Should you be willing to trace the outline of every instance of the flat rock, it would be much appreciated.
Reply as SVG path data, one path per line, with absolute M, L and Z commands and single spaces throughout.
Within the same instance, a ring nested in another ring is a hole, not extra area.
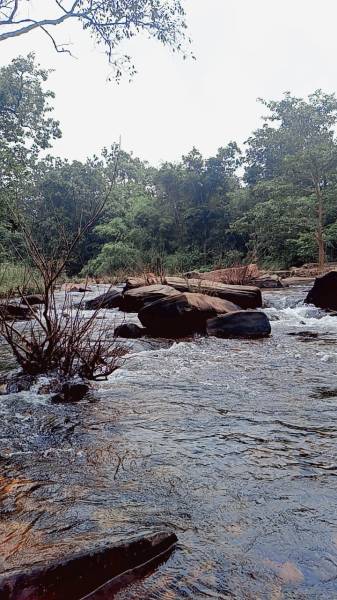
M 251 310 L 241 311 L 233 312 L 229 314 L 216 317 L 207 321 L 207 331 L 208 335 L 224 338 L 234 338 L 239 337 L 252 338 L 265 337 L 271 334 L 271 328 L 269 320 L 265 313 Z
M 280 277 L 274 274 L 270 274 L 266 273 L 252 280 L 252 284 L 257 287 L 261 289 L 272 289 L 283 288 L 284 286 L 282 281 Z
M 219 298 L 196 293 L 190 293 L 189 292 L 162 299 L 147 305 L 141 309 L 138 316 L 141 322 L 151 335 L 162 337 L 183 337 L 198 332 L 205 332 L 206 320 L 213 316 L 239 310 L 237 306 L 230 302 Z
M 234 303 L 243 309 L 253 308 L 258 308 L 262 307 L 262 296 L 261 291 L 258 287 L 254 286 L 232 285 L 203 280 L 204 279 L 188 279 L 173 277 L 168 277 L 164 280 L 166 284 L 182 292 L 204 293 L 208 295 L 215 296 Z
M 57 562 L 40 566 L 13 574 L 0 580 L 0 600 L 74 600 L 79 599 L 90 594 L 108 582 L 110 598 L 114 597 L 115 592 L 128 582 L 126 574 L 130 574 L 147 563 L 153 568 L 155 561 L 159 559 L 164 560 L 174 548 L 177 541 L 176 534 L 167 532 L 161 532 L 131 539 L 123 543 L 98 547 L 62 558 Z
M 135 277 L 130 277 L 126 279 L 125 286 L 123 290 L 124 292 L 130 289 L 134 289 L 140 287 L 161 283 L 160 278 L 153 273 L 147 273 L 143 275 Z
M 137 312 L 147 304 L 158 300 L 164 298 L 178 295 L 179 293 L 177 290 L 170 286 L 161 284 L 153 284 L 155 285 L 150 285 L 139 287 L 125 291 L 120 304 L 120 310 L 127 312 Z

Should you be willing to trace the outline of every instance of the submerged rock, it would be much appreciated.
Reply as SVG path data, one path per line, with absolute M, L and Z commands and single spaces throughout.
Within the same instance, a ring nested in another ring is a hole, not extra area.
M 120 304 L 120 310 L 127 312 L 137 312 L 147 304 L 156 301 L 160 299 L 178 295 L 180 293 L 171 286 L 159 284 L 155 284 L 153 285 L 143 286 L 128 290 L 124 294 Z
M 91 300 L 85 302 L 84 308 L 87 310 L 110 309 L 115 308 L 119 308 L 120 304 L 122 300 L 122 295 L 120 291 L 116 290 L 111 290 Z
M 85 381 L 78 378 L 74 378 L 74 379 L 66 381 L 57 385 L 57 390 L 52 390 L 57 392 L 53 397 L 52 395 L 51 401 L 55 403 L 68 403 L 77 402 L 83 399 L 90 389 L 90 385 Z
M 207 321 L 207 335 L 225 338 L 238 337 L 243 337 L 252 338 L 269 336 L 271 332 L 271 326 L 268 318 L 265 313 L 251 310 L 245 311 L 237 311 L 226 315 L 222 315 Z
M 27 295 L 29 296 L 24 296 L 22 299 L 22 303 L 28 306 L 33 306 L 37 305 L 44 304 L 44 300 L 42 295 Z
M 232 303 L 222 299 L 201 294 L 193 293 L 185 293 L 162 299 L 147 305 L 139 312 L 139 318 L 142 324 L 146 327 L 150 334 L 161 337 L 183 337 L 198 332 L 204 332 L 206 327 L 206 322 L 210 317 L 238 310 L 238 307 Z
M 337 311 L 337 271 L 332 271 L 315 279 L 313 288 L 309 292 L 305 301 L 308 304 L 314 304 L 316 307 L 328 310 Z
M 37 380 L 34 376 L 20 372 L 16 373 L 10 374 L 0 379 L 1 395 L 13 393 L 17 393 L 23 391 L 28 391 L 35 382 Z
M 140 327 L 136 324 L 132 323 L 126 323 L 116 327 L 116 328 L 114 333 L 115 337 L 127 338 L 132 339 L 137 339 L 143 337 L 146 333 L 146 329 Z
M 0 582 L 0 600 L 73 600 L 81 598 L 90 594 L 109 581 L 109 593 L 113 598 L 113 594 L 137 574 L 136 570 L 144 567 L 145 563 L 150 563 L 149 567 L 153 568 L 155 561 L 159 559 L 164 560 L 174 548 L 177 541 L 176 534 L 167 532 L 162 532 L 139 538 L 134 538 L 126 542 L 113 545 L 107 545 L 62 558 L 58 562 L 36 567 L 24 572 L 5 577 Z
M 23 305 L 17 304 L 11 304 L 7 303 L 5 304 L 0 304 L 0 313 L 2 318 L 9 321 L 14 320 L 28 320 L 33 317 L 32 310 L 28 307 Z
M 175 277 L 167 277 L 166 280 L 167 285 L 169 285 L 182 292 L 202 293 L 212 295 L 234 303 L 243 309 L 253 308 L 258 308 L 262 307 L 262 296 L 261 291 L 258 287 L 252 286 L 232 285 L 214 282 L 201 279 L 186 279 Z

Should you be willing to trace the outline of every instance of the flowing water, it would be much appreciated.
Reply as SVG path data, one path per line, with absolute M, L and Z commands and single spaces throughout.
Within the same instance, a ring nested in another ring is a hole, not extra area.
M 80 403 L 72 405 L 51 404 L 48 398 L 27 391 L 0 398 L 0 503 L 0 569 L 2 573 L 58 558 L 102 541 L 125 539 L 130 534 L 167 529 L 175 531 L 180 541 L 176 550 L 153 574 L 118 592 L 117 600 L 186 599 L 337 599 L 337 319 L 302 303 L 306 291 L 298 288 L 265 293 L 266 311 L 272 321 L 272 336 L 264 340 L 226 340 L 201 338 L 174 343 L 145 340 L 130 342 L 130 352 L 123 366 Z M 3 346 L 0 367 L 6 371 L 11 359 Z M 106 319 L 122 318 L 115 311 L 106 311 Z

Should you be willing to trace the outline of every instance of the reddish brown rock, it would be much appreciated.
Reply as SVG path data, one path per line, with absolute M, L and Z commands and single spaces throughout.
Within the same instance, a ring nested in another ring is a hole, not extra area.
M 0 580 L 0 600 L 73 600 L 81 598 L 90 594 L 108 582 L 109 590 L 109 597 L 113 597 L 117 590 L 137 576 L 137 569 L 141 571 L 146 563 L 152 570 L 160 558 L 162 562 L 173 549 L 177 541 L 176 534 L 167 532 L 159 533 L 113 545 L 107 545 L 62 558 L 57 562 L 36 567 L 21 573 L 16 573 Z
M 261 290 L 257 287 L 253 286 L 233 285 L 218 283 L 201 279 L 188 279 L 173 277 L 168 277 L 164 280 L 167 284 L 182 292 L 204 293 L 208 295 L 215 296 L 234 303 L 243 309 L 253 309 L 262 307 L 262 297 Z
M 128 290 L 124 292 L 119 308 L 125 312 L 137 312 L 147 304 L 156 301 L 160 299 L 178 295 L 178 291 L 170 286 L 159 284 L 152 285 L 144 286 Z
M 139 319 L 151 335 L 162 337 L 183 337 L 198 332 L 204 332 L 206 327 L 206 320 L 219 314 L 223 314 L 238 310 L 237 306 L 230 302 L 222 299 L 201 294 L 185 293 L 162 299 L 147 305 L 139 312 Z

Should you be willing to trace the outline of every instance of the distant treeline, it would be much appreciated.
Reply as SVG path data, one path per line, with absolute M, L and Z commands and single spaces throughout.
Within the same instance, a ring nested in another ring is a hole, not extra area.
M 0 70 L 0 260 L 5 263 L 26 260 L 20 240 L 21 223 L 31 223 L 36 244 L 55 260 L 55 248 L 74 233 L 99 198 L 107 197 L 106 208 L 95 227 L 78 246 L 68 265 L 69 274 L 110 275 L 122 270 L 130 272 L 159 269 L 180 271 L 233 265 L 242 262 L 254 262 L 275 268 L 287 268 L 309 262 L 337 259 L 337 146 L 333 130 L 337 121 L 337 100 L 335 95 L 317 91 L 304 100 L 286 93 L 281 101 L 263 103 L 265 115 L 263 126 L 252 133 L 241 149 L 234 141 L 221 147 L 213 157 L 205 158 L 195 147 L 177 163 L 165 163 L 156 168 L 113 145 L 98 157 L 88 158 L 86 162 L 69 161 L 49 156 L 42 158 L 41 151 L 51 146 L 52 140 L 61 136 L 59 123 L 51 117 L 53 93 L 44 90 L 48 73 L 38 68 L 31 54 L 26 58 L 20 57 Z

